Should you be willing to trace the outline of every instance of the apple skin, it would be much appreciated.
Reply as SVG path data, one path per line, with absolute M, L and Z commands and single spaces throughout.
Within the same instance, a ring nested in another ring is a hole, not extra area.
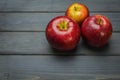
M 94 47 L 101 47 L 108 43 L 109 40 L 112 34 L 112 25 L 109 19 L 106 17 L 102 15 L 97 14 L 92 16 L 91 16 L 85 19 L 85 20 L 82 25 L 81 30 L 83 39 L 91 46 Z
M 80 38 L 80 28 L 78 24 L 69 18 L 65 16 L 58 16 L 54 18 L 48 23 L 45 33 L 46 31 L 46 37 L 50 45 L 57 50 L 62 51 L 67 51 L 71 50 L 75 48 L 79 42 Z
M 66 17 L 67 16 L 76 22 L 80 25 L 81 25 L 84 20 L 89 16 L 89 11 L 86 5 L 80 3 L 74 2 L 76 3 L 71 3 L 73 4 L 69 5 L 65 13 Z

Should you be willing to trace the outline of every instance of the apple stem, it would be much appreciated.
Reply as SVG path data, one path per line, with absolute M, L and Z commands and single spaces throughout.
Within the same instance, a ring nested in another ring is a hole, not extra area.
M 78 7 L 74 6 L 75 11 L 79 10 L 78 9 Z
M 74 7 L 75 11 L 77 11 L 76 7 Z
M 65 24 L 64 20 L 61 24 L 62 29 L 64 30 L 65 28 Z
M 100 25 L 102 20 L 100 19 L 99 19 L 99 23 Z
M 63 21 L 61 21 L 58 26 L 59 29 L 62 30 L 67 30 L 68 26 L 67 27 L 67 22 Z
M 98 26 L 99 25 L 102 25 L 103 22 L 102 19 L 99 18 L 97 21 Z

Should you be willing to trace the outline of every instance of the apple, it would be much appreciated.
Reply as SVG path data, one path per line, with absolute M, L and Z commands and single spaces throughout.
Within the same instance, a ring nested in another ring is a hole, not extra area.
M 48 23 L 45 33 L 46 31 L 46 37 L 50 45 L 57 50 L 62 51 L 68 51 L 74 49 L 77 45 L 80 39 L 80 28 L 78 24 L 69 18 L 65 16 L 58 16 L 54 18 Z
M 69 6 L 68 7 L 65 13 L 66 17 L 67 16 L 76 22 L 81 25 L 84 20 L 89 16 L 89 11 L 86 5 L 79 3 L 75 2 L 77 3 L 73 3 Z
M 85 21 L 83 23 L 81 28 L 82 36 L 84 39 L 90 46 L 95 47 L 101 47 L 108 43 L 109 40 L 112 34 L 112 25 L 110 21 L 107 17 L 102 15 L 97 14 L 92 16 L 91 16 L 85 19 Z

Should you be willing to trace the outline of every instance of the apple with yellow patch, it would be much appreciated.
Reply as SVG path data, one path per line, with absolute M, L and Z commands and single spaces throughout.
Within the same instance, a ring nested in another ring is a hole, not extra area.
M 78 24 L 71 19 L 65 16 L 58 16 L 54 18 L 48 23 L 46 30 L 46 37 L 50 45 L 57 50 L 62 51 L 68 51 L 73 49 L 77 46 L 80 39 L 80 28 Z
M 86 5 L 79 3 L 75 2 L 77 3 L 73 3 L 69 6 L 68 7 L 65 13 L 66 17 L 67 16 L 79 24 L 83 24 L 82 23 L 89 15 L 89 11 Z

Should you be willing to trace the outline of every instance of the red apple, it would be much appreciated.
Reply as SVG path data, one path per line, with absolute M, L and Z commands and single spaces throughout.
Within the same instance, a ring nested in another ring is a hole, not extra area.
M 109 40 L 112 34 L 112 25 L 109 19 L 106 17 L 102 15 L 95 15 L 91 16 L 86 19 L 85 20 L 82 25 L 81 31 L 82 29 L 82 35 L 84 39 L 85 40 L 86 40 L 88 44 L 94 47 L 101 47 L 105 45 Z
M 66 51 L 74 49 L 77 45 L 80 39 L 80 28 L 78 24 L 69 18 L 65 16 L 60 16 L 56 17 L 49 22 L 46 29 L 46 37 L 50 45 L 54 48 L 60 51 Z
M 65 15 L 67 16 L 79 24 L 81 24 L 89 15 L 89 11 L 86 5 L 79 3 L 72 3 L 67 9 Z

